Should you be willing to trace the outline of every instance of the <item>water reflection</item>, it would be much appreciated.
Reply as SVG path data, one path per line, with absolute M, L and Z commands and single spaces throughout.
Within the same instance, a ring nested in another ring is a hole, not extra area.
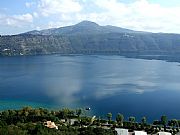
M 103 112 L 104 113 L 110 111 L 115 112 L 121 112 L 127 115 L 136 115 L 139 117 L 144 114 L 153 114 L 152 118 L 156 117 L 164 112 L 171 116 L 175 116 L 171 112 L 177 111 L 172 104 L 175 102 L 180 105 L 180 102 L 177 96 L 180 92 L 179 90 L 180 86 L 180 68 L 178 63 L 173 63 L 157 60 L 144 60 L 140 59 L 126 58 L 119 56 L 62 56 L 58 55 L 54 56 L 23 57 L 7 58 L 0 58 L 0 99 L 6 99 L 19 100 L 28 102 L 38 102 L 50 105 L 56 105 L 60 107 L 71 107 L 75 108 L 78 107 L 91 106 L 98 114 Z M 167 108 L 173 111 L 163 110 Z M 156 107 L 156 114 L 153 112 Z M 164 101 L 166 103 L 163 107 Z M 148 113 L 145 110 L 148 110 Z M 174 114 L 179 116 L 178 114 Z
M 54 101 L 65 106 L 69 106 L 73 103 L 74 103 L 78 102 L 78 98 L 74 96 L 74 94 L 81 90 L 82 84 L 82 71 L 81 64 L 74 62 L 70 60 L 73 60 L 73 57 L 65 57 L 64 62 L 65 60 L 67 63 L 63 63 L 59 62 L 55 64 L 54 70 L 53 70 L 47 74 L 51 76 L 49 76 L 44 79 L 44 81 L 45 87 L 44 87 L 46 94 L 50 97 L 52 97 Z M 54 74 L 54 76 L 51 75 L 52 71 Z M 71 61 L 71 62 L 68 62 L 67 61 Z M 47 71 L 48 70 L 44 71 L 47 72 Z
M 178 69 L 175 62 L 173 66 L 169 63 L 163 61 L 153 60 L 144 60 L 125 58 L 118 56 L 114 56 L 109 59 L 110 56 L 97 56 L 92 58 L 91 56 L 81 56 L 71 57 L 65 56 L 67 57 L 57 57 L 62 60 L 54 62 L 53 69 L 51 66 L 51 71 L 49 71 L 49 65 L 45 68 L 44 72 L 46 76 L 43 81 L 45 92 L 51 99 L 59 104 L 68 105 L 74 105 L 78 106 L 82 105 L 81 100 L 92 99 L 100 99 L 105 98 L 111 96 L 120 95 L 123 93 L 127 93 L 142 94 L 146 92 L 151 92 L 163 89 L 165 90 L 169 90 L 169 88 L 176 90 L 180 86 L 177 79 L 171 79 L 175 76 L 177 76 L 174 71 Z M 170 69 L 163 69 L 166 65 Z M 172 83 L 166 83 L 166 81 L 170 82 Z

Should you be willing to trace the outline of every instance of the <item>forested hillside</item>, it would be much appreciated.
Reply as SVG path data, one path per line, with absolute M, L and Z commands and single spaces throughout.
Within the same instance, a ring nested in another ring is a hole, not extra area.
M 130 30 L 112 26 L 100 26 L 92 22 L 85 21 L 76 25 L 70 26 L 54 29 L 50 29 L 39 31 L 33 31 L 17 35 L 5 36 L 0 36 L 0 55 L 6 55 L 10 56 L 19 55 L 25 55 L 48 54 L 58 53 L 63 54 L 69 54 L 73 53 L 74 54 L 78 53 L 83 54 L 94 54 L 99 53 L 108 54 L 117 53 L 115 54 L 128 53 L 130 52 L 148 54 L 153 53 L 157 54 L 168 53 L 180 53 L 180 35 L 176 34 L 155 33 L 141 32 Z

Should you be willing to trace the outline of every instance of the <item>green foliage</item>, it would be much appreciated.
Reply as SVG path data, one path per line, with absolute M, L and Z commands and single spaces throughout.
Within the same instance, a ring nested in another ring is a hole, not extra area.
M 121 125 L 121 127 L 124 120 L 124 116 L 122 114 L 118 113 L 116 117 L 116 119 L 117 123 Z
M 152 33 L 148 33 L 138 32 L 130 30 L 120 28 L 108 27 L 101 27 L 97 25 L 92 27 L 92 25 L 88 25 L 84 26 L 77 25 L 77 26 L 66 27 L 66 28 L 46 30 L 39 32 L 36 31 L 32 32 L 28 32 L 23 34 L 8 36 L 0 36 L 0 55 L 3 56 L 27 55 L 48 54 L 58 53 L 65 54 L 76 53 L 89 54 L 98 53 L 111 54 L 117 53 L 117 54 L 121 53 L 126 52 L 126 53 L 131 52 L 135 53 L 146 52 L 146 54 L 150 54 L 155 52 L 156 54 L 169 53 L 170 52 L 175 53 L 180 51 L 179 43 L 180 41 L 180 36 L 177 34 L 170 34 Z
M 104 129 L 99 127 L 105 125 L 106 127 L 107 120 L 98 118 L 99 119 L 94 119 L 94 120 L 93 124 L 91 121 L 91 117 L 86 116 L 80 117 L 81 112 L 80 109 L 75 110 L 71 110 L 67 108 L 65 108 L 61 110 L 52 110 L 50 111 L 46 109 L 40 108 L 39 108 L 34 109 L 30 107 L 26 107 L 20 110 L 8 110 L 0 112 L 0 135 L 116 135 L 116 132 L 112 129 Z M 112 121 L 112 113 L 108 113 L 107 116 L 111 128 L 118 127 L 126 128 L 130 130 L 144 130 L 149 134 L 156 134 L 161 128 L 163 123 L 165 129 L 166 131 L 167 117 L 168 116 L 163 115 L 160 121 L 158 120 L 154 121 L 153 125 L 149 124 L 148 125 L 146 121 L 146 117 L 142 117 L 142 123 L 139 123 L 135 122 L 135 117 L 129 117 L 129 121 L 124 121 L 124 118 L 122 114 L 118 113 L 116 117 L 116 121 Z M 168 125 L 170 129 L 168 131 L 172 133 L 172 134 L 176 134 L 179 130 L 179 125 L 180 121 L 176 120 L 177 119 L 173 119 L 168 121 Z M 46 128 L 43 121 L 48 121 L 46 120 L 50 120 L 54 122 L 58 125 L 58 129 L 59 130 Z M 76 119 L 79 121 L 76 121 L 74 125 L 71 126 L 68 122 L 64 123 L 60 121 L 60 119 L 64 119 L 71 120 L 72 117 L 72 119 Z
M 160 125 L 161 123 L 162 122 L 158 120 L 154 120 L 153 123 L 155 125 Z
M 27 135 L 27 130 L 23 130 L 20 128 L 14 125 L 10 125 L 2 128 L 1 126 L 0 130 L 0 134 L 3 135 Z
M 142 117 L 142 121 L 141 119 L 143 125 L 147 124 L 147 122 L 146 117 Z
M 168 121 L 168 126 L 177 127 L 179 127 L 179 124 L 177 119 L 171 119 L 173 120 Z
M 161 118 L 161 124 L 166 125 L 167 123 L 167 116 L 166 115 L 162 115 Z
M 135 117 L 131 116 L 130 118 L 129 116 L 129 122 L 134 123 L 135 121 Z
M 107 118 L 109 122 L 111 121 L 112 117 L 112 113 L 107 113 Z
M 105 134 L 106 135 L 107 133 L 111 134 L 113 132 L 110 130 L 106 130 L 99 128 L 100 129 L 92 128 L 81 128 L 74 126 L 75 127 L 67 126 L 59 126 L 58 130 L 48 128 L 43 125 L 43 121 L 50 120 L 59 123 L 59 119 L 63 118 L 64 119 L 77 118 L 77 114 L 80 118 L 82 111 L 81 109 L 76 110 L 76 112 L 67 108 L 57 111 L 48 111 L 47 109 L 39 108 L 34 109 L 30 107 L 24 107 L 23 109 L 19 110 L 10 110 L 2 111 L 0 117 L 0 135 L 51 135 L 78 135 L 85 134 L 89 135 L 93 134 L 97 134 L 97 133 L 101 135 Z M 80 125 L 90 125 L 91 121 L 91 117 L 81 117 L 80 120 Z
M 90 125 L 91 123 L 91 118 L 89 117 L 82 117 L 80 121 L 80 124 L 83 125 Z
M 79 117 L 82 113 L 82 109 L 77 109 L 76 111 L 76 115 Z

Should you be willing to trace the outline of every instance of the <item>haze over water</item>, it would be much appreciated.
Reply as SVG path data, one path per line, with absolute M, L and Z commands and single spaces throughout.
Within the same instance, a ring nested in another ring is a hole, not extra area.
M 80 108 L 90 107 L 92 108 L 91 113 L 97 115 L 102 116 L 111 111 L 115 115 L 118 113 L 122 113 L 126 117 L 135 116 L 139 121 L 141 117 L 146 116 L 149 121 L 160 118 L 160 116 L 164 114 L 171 118 L 180 118 L 180 110 L 179 106 L 180 102 L 180 70 L 179 63 L 162 61 L 160 60 L 150 60 L 127 58 L 120 56 L 87 55 L 75 55 L 71 56 L 51 55 L 44 56 L 11 57 L 0 57 L 0 110 L 14 108 L 14 109 L 29 105 L 36 107 L 57 108 L 66 107 L 75 108 L 82 107 Z

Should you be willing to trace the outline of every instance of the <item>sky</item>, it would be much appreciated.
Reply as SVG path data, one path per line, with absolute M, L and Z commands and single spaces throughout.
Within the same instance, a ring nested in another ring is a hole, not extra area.
M 28 31 L 35 30 L 39 30 L 51 28 L 56 28 L 71 25 L 78 23 L 84 20 L 92 21 L 97 23 L 100 25 L 111 25 L 141 31 L 157 32 L 172 33 L 180 33 L 180 0 L 0 0 L 0 35 L 8 35 L 22 33 Z

